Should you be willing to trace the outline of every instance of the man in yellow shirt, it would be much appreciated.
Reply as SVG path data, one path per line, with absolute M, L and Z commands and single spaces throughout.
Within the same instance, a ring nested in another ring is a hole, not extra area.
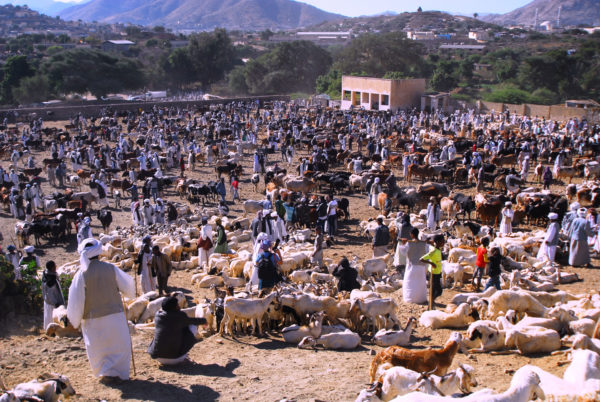
M 433 302 L 438 297 L 442 295 L 442 286 L 441 282 L 442 266 L 442 256 L 441 249 L 444 245 L 445 241 L 443 235 L 436 235 L 433 240 L 434 248 L 428 253 L 421 257 L 421 262 L 430 264 L 430 270 L 431 274 L 430 279 L 430 284 L 433 288 Z

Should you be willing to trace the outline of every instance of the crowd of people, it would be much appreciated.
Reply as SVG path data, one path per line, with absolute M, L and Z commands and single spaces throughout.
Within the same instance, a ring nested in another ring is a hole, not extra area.
M 282 163 L 292 168 L 296 159 L 300 177 L 335 166 L 337 153 L 348 152 L 347 162 L 354 174 L 388 171 L 384 180 L 374 174 L 366 188 L 368 206 L 379 208 L 378 194 L 385 192 L 393 196 L 398 188 L 390 160 L 395 155 L 400 162 L 399 180 L 408 180 L 410 166 L 457 161 L 475 173 L 477 190 L 482 189 L 486 162 L 509 151 L 519 158 L 519 171 L 513 170 L 506 176 L 506 196 L 517 195 L 537 160 L 546 165 L 549 157 L 554 157 L 553 166 L 543 166 L 544 189 L 549 189 L 563 164 L 574 155 L 583 156 L 600 148 L 600 128 L 574 118 L 562 124 L 547 119 L 506 113 L 479 114 L 472 110 L 452 113 L 409 111 L 389 112 L 339 111 L 317 108 L 308 112 L 294 103 L 274 102 L 270 108 L 255 102 L 238 102 L 198 112 L 153 106 L 152 110 L 121 116 L 106 110 L 99 126 L 82 114 L 72 119 L 73 134 L 61 139 L 57 136 L 49 138 L 51 162 L 46 164 L 47 193 L 63 190 L 71 176 L 85 168 L 90 170 L 89 190 L 102 208 L 108 208 L 110 180 L 120 173 L 129 180 L 131 222 L 120 224 L 144 227 L 174 223 L 179 217 L 174 202 L 165 200 L 165 190 L 161 183 L 172 170 L 184 178 L 198 171 L 200 161 L 210 168 L 232 152 L 243 160 L 246 148 L 255 149 L 251 162 L 253 175 L 279 171 L 278 163 L 267 156 L 280 151 Z M 76 222 L 78 250 L 82 262 L 69 290 L 68 319 L 75 328 L 81 328 L 94 376 L 129 378 L 131 342 L 120 295 L 132 298 L 137 294 L 132 278 L 113 265 L 98 259 L 103 246 L 95 237 L 84 199 Z M 439 230 L 443 217 L 438 198 L 432 197 L 427 204 L 422 231 L 412 226 L 409 213 L 396 214 L 396 238 L 379 215 L 371 245 L 373 259 L 393 253 L 393 266 L 403 274 L 402 300 L 419 304 L 442 296 L 441 272 L 445 237 Z M 299 208 L 309 200 L 277 195 L 273 201 L 268 195 L 261 200 L 263 208 L 250 223 L 254 268 L 248 286 L 256 286 L 262 296 L 284 279 L 277 268 L 282 262 L 280 247 L 300 223 Z M 31 144 L 49 137 L 40 118 L 21 130 L 20 137 L 13 131 L 0 134 L 0 141 L 13 145 L 10 168 L 0 171 L 0 186 L 8 189 L 10 210 L 14 218 L 31 222 L 44 207 L 41 179 L 25 183 L 18 171 L 37 167 Z M 547 232 L 537 258 L 554 262 L 561 233 L 569 239 L 569 266 L 590 266 L 590 246 L 600 253 L 600 216 L 573 202 L 561 221 L 557 212 L 549 212 Z M 202 319 L 193 319 L 179 311 L 176 298 L 166 296 L 155 318 L 156 332 L 148 353 L 164 365 L 182 362 L 196 339 L 189 326 L 206 324 Z M 311 263 L 315 268 L 325 270 L 323 249 L 341 236 L 338 200 L 332 193 L 314 198 L 315 217 Z M 173 269 L 170 259 L 146 236 L 135 263 L 142 294 L 156 290 L 161 296 L 169 294 L 168 281 Z M 206 215 L 199 226 L 198 253 L 200 267 L 207 270 L 211 253 L 231 254 L 227 233 L 219 217 L 212 226 Z M 489 277 L 484 287 L 500 287 L 499 277 L 503 258 L 498 248 L 488 249 L 492 237 L 481 238 L 472 285 L 479 291 L 485 274 Z M 51 322 L 52 309 L 65 304 L 54 261 L 47 261 L 43 275 L 44 328 Z M 13 244 L 5 249 L 7 260 L 13 265 L 17 279 L 36 275 L 42 266 L 31 245 L 25 248 L 21 258 Z M 361 288 L 356 268 L 344 256 L 333 272 L 340 292 Z M 515 214 L 511 200 L 504 203 L 497 235 L 508 236 L 512 233 Z M 240 184 L 245 178 L 231 173 L 229 182 L 232 203 L 240 199 Z M 224 177 L 214 184 L 222 206 L 229 204 Z M 149 171 L 141 191 L 136 187 L 140 173 Z M 472 147 L 459 151 L 458 140 L 468 140 Z M 112 193 L 119 211 L 121 192 Z M 26 155 L 27 165 L 18 166 Z

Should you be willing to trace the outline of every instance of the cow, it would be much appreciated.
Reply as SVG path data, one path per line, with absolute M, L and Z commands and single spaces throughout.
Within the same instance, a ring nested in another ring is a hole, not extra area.
M 460 209 L 459 205 L 453 199 L 446 197 L 445 197 L 440 200 L 440 207 L 443 212 L 446 213 L 447 217 L 450 219 L 454 218 L 458 213 Z
M 459 213 L 456 215 L 467 215 L 469 220 L 471 216 L 471 212 L 475 210 L 476 207 L 475 202 L 471 196 L 466 196 L 460 193 L 455 194 L 451 197 L 457 204 L 459 207 Z
M 420 166 L 422 165 L 410 164 L 408 170 L 407 181 L 412 181 L 412 176 L 420 176 L 423 182 L 427 179 L 435 176 L 436 172 L 432 166 L 428 165 Z
M 314 181 L 306 178 L 296 179 L 289 179 L 284 182 L 285 187 L 289 190 L 295 192 L 306 194 L 310 192 L 315 188 L 316 184 Z

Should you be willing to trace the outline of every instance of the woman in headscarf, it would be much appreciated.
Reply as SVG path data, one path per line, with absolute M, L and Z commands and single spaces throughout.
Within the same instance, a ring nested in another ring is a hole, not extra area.
M 151 244 L 151 240 L 150 236 L 146 236 L 143 240 L 142 248 L 138 255 L 137 261 L 138 267 L 137 274 L 141 276 L 141 285 L 142 293 L 147 293 L 156 290 L 156 285 L 155 281 L 156 273 L 152 273 L 150 263 L 152 257 Z
M 574 219 L 569 228 L 568 234 L 570 238 L 569 265 L 574 266 L 590 266 L 590 258 L 588 240 L 588 236 L 592 235 L 591 227 L 589 222 L 586 218 L 587 212 L 586 208 L 580 208 L 577 212 L 577 218 Z
M 47 330 L 48 326 L 53 322 L 53 310 L 58 307 L 65 304 L 64 299 L 56 271 L 56 266 L 55 262 L 51 260 L 46 263 L 46 269 L 42 276 L 42 294 L 44 302 L 44 330 Z
M 549 166 L 546 166 L 542 176 L 543 182 L 543 189 L 549 189 L 552 182 L 553 177 L 552 172 Z
M 222 225 L 222 220 L 219 218 L 215 219 L 217 235 L 216 245 L 214 249 L 214 253 L 228 254 L 229 250 L 228 247 L 227 238 L 224 227 Z
M 198 243 L 198 247 L 199 265 L 202 269 L 206 263 L 206 267 L 208 267 L 209 258 L 212 252 L 213 245 L 212 240 L 212 226 L 208 224 L 208 220 L 207 217 L 202 217 L 202 226 Z
M 394 261 L 393 264 L 396 269 L 404 270 L 406 265 L 406 255 L 400 252 L 401 239 L 410 239 L 410 234 L 412 227 L 409 214 L 403 214 L 400 218 L 396 220 L 397 224 L 398 232 L 397 238 L 398 240 L 394 257 Z

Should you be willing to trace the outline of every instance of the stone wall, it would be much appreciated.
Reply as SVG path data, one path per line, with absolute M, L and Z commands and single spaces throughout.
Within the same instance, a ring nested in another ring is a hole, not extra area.
M 260 100 L 261 102 L 282 101 L 290 101 L 290 96 L 259 96 L 257 97 L 245 97 L 214 100 L 174 101 L 156 101 L 134 102 L 109 102 L 101 103 L 95 102 L 91 104 L 86 103 L 55 106 L 28 108 L 12 108 L 0 109 L 0 121 L 7 117 L 10 123 L 14 123 L 18 121 L 28 121 L 33 118 L 41 117 L 46 121 L 67 120 L 81 112 L 86 117 L 99 115 L 102 109 L 109 107 L 113 110 L 118 111 L 140 110 L 148 111 L 152 109 L 155 105 L 159 107 L 194 108 L 204 107 L 215 104 L 223 104 L 231 102 Z
M 493 110 L 497 113 L 501 113 L 508 110 L 512 113 L 516 113 L 520 115 L 527 115 L 532 117 L 537 116 L 541 118 L 543 117 L 547 119 L 562 121 L 568 120 L 572 118 L 576 118 L 580 119 L 585 118 L 590 122 L 595 123 L 600 123 L 600 109 L 588 109 L 568 107 L 561 105 L 544 105 L 526 104 L 516 105 L 482 101 L 478 101 L 477 106 L 480 111 L 487 112 Z

